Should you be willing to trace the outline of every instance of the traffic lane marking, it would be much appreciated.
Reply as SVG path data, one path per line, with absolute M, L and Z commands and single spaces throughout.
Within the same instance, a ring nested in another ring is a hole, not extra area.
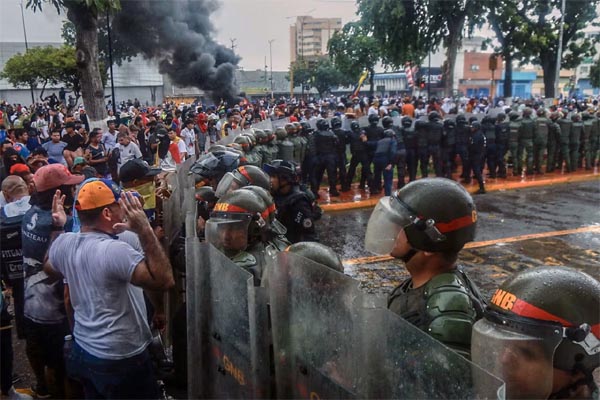
M 600 225 L 593 225 L 584 227 L 572 229 L 556 231 L 522 235 L 491 240 L 486 241 L 472 242 L 466 244 L 464 249 L 471 249 L 489 246 L 499 244 L 512 243 L 527 240 L 549 237 L 561 236 L 573 234 L 592 232 L 596 233 L 600 233 Z M 370 256 L 344 260 L 343 264 L 347 266 L 350 265 L 365 264 L 374 263 L 392 260 L 394 258 L 386 254 L 385 256 Z

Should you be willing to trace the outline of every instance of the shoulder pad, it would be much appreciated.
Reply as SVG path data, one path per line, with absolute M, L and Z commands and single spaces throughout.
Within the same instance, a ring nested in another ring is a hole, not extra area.
M 457 276 L 453 273 L 445 273 L 435 277 L 428 282 L 424 294 L 426 301 L 426 308 L 430 323 L 426 330 L 430 335 L 464 355 L 469 354 L 472 327 L 477 318 L 477 313 L 467 285 Z
M 247 268 L 256 265 L 257 261 L 255 257 L 251 254 L 247 252 L 243 251 L 232 258 L 233 262 L 240 267 Z

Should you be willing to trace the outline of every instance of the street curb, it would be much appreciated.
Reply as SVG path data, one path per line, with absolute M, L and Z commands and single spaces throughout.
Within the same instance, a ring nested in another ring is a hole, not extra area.
M 600 179 L 600 174 L 597 170 L 593 172 L 569 174 L 523 177 L 519 180 L 513 177 L 505 179 L 486 179 L 486 192 L 505 191 L 523 189 L 532 187 L 549 186 L 560 184 L 597 180 Z M 346 201 L 328 202 L 329 196 L 326 188 L 322 188 L 319 194 L 326 200 L 318 205 L 325 211 L 343 211 L 364 208 L 374 207 L 384 194 L 379 194 L 363 199 L 359 190 L 353 189 L 354 194 L 352 199 Z M 462 184 L 469 193 L 474 194 L 479 188 L 476 182 L 467 185 Z

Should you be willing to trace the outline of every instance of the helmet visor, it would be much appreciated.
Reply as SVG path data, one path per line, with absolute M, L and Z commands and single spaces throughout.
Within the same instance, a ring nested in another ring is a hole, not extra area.
M 406 210 L 400 207 L 392 207 L 392 202 L 396 201 L 389 196 L 380 199 L 369 219 L 365 239 L 365 248 L 370 252 L 381 255 L 386 255 L 390 253 L 394 247 L 399 232 L 412 223 L 410 213 Z
M 561 340 L 562 336 L 560 328 L 540 325 L 536 326 L 530 322 L 529 326 L 513 324 L 486 314 L 486 318 L 479 320 L 473 327 L 471 350 L 472 361 L 490 373 L 505 381 L 506 385 L 506 398 L 516 399 L 525 398 L 548 398 L 552 391 L 553 379 L 553 359 L 554 353 Z M 484 376 L 478 376 L 475 370 L 474 379 L 476 386 L 484 386 Z
M 248 214 L 237 214 L 226 217 L 212 217 L 206 222 L 205 231 L 206 240 L 222 252 L 229 257 L 234 256 L 247 248 L 248 244 L 248 228 L 252 217 Z
M 242 186 L 239 181 L 236 177 L 232 172 L 227 172 L 220 181 L 214 194 L 219 198 L 223 197 L 227 193 L 240 188 Z

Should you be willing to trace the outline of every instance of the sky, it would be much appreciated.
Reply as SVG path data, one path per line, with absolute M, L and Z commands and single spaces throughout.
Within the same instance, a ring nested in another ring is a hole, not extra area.
M 231 39 L 235 39 L 235 52 L 243 58 L 239 64 L 244 70 L 264 69 L 266 61 L 269 66 L 269 40 L 273 40 L 272 44 L 273 70 L 278 71 L 287 70 L 290 62 L 289 29 L 299 15 L 310 15 L 317 18 L 330 17 L 342 17 L 342 25 L 356 18 L 356 1 L 350 0 L 220 0 L 220 10 L 215 12 L 212 19 L 216 30 L 214 37 L 216 41 L 229 47 L 231 46 Z M 42 12 L 34 13 L 24 7 L 25 24 L 28 42 L 61 42 L 60 29 L 64 15 L 58 16 L 54 8 L 47 4 Z M 20 0 L 0 0 L 0 40 L 7 42 L 16 42 L 23 41 L 23 27 L 21 19 Z

